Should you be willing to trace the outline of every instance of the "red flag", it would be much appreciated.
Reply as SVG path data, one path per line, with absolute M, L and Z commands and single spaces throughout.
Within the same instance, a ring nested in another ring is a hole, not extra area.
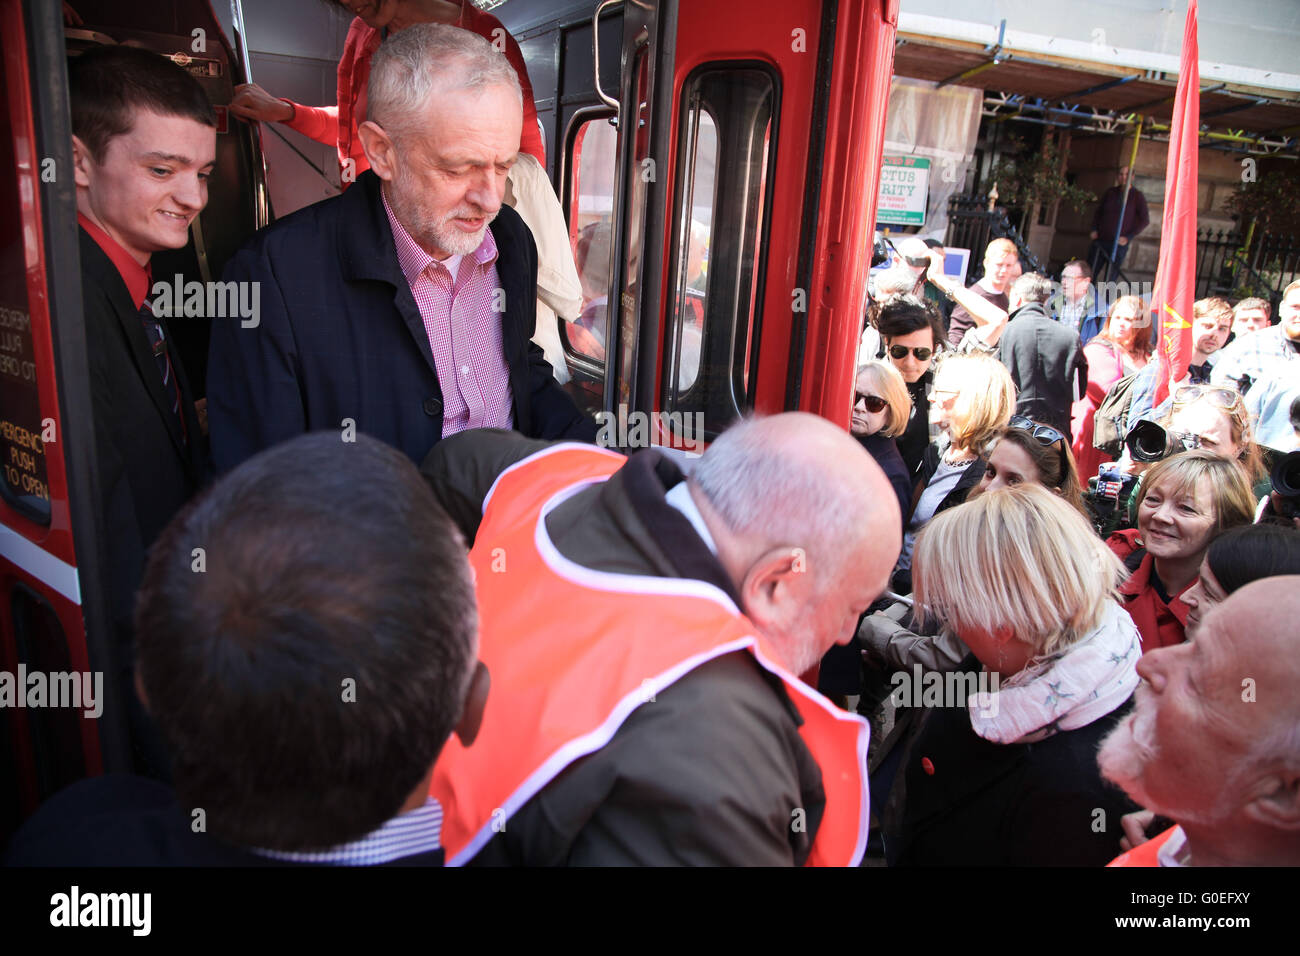
M 1192 354 L 1191 318 L 1195 294 L 1195 272 L 1199 131 L 1199 84 L 1197 22 L 1197 0 L 1190 0 L 1185 22 L 1175 106 L 1171 120 L 1160 250 L 1152 303 L 1159 329 L 1157 352 L 1159 371 L 1154 400 L 1157 407 L 1168 396 L 1170 384 L 1186 377 Z

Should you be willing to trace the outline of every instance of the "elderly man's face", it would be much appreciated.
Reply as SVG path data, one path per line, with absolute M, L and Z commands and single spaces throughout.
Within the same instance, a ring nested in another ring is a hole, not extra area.
M 437 97 L 418 120 L 410 119 L 396 141 L 396 170 L 387 194 L 395 216 L 425 250 L 438 259 L 474 253 L 502 204 L 507 174 L 517 158 L 522 125 L 522 109 L 516 93 L 507 86 L 494 86 Z
M 1140 804 L 1183 823 L 1211 823 L 1236 809 L 1237 796 L 1232 789 L 1240 783 L 1234 769 L 1255 742 L 1257 703 L 1243 700 L 1243 677 L 1263 678 L 1259 667 L 1251 668 L 1229 631 L 1231 608 L 1217 607 L 1206 618 L 1194 641 L 1146 652 L 1136 666 L 1145 683 L 1138 688 L 1134 711 L 1106 738 L 1098 757 L 1103 775 L 1120 786 Z

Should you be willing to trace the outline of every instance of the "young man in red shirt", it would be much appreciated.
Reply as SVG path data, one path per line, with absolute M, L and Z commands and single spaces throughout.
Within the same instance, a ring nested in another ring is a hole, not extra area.
M 132 613 L 148 547 L 198 488 L 206 468 L 206 444 L 187 379 L 165 319 L 153 311 L 150 260 L 155 251 L 185 247 L 190 225 L 208 202 L 207 181 L 215 162 L 216 116 L 201 86 L 183 69 L 160 55 L 136 48 L 116 47 L 88 51 L 73 62 L 69 70 L 84 312 L 90 369 L 102 527 L 105 542 L 116 671 L 130 705 L 138 769 L 164 775 L 166 762 L 130 689 L 133 664 Z

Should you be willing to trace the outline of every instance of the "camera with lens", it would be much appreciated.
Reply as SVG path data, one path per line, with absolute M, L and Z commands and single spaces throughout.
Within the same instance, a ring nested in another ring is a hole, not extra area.
M 1288 521 L 1300 517 L 1300 450 L 1293 450 L 1277 460 L 1271 472 L 1272 493 L 1264 514 Z
M 1154 421 L 1140 420 L 1133 424 L 1125 438 L 1125 444 L 1133 461 L 1150 463 L 1162 460 L 1171 455 L 1201 447 L 1201 439 L 1198 434 L 1185 432 L 1168 432 Z

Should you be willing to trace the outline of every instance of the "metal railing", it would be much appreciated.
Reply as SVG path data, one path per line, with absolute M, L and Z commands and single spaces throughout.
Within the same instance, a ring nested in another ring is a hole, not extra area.
M 983 275 L 983 252 L 989 242 L 996 238 L 1009 238 L 1016 244 L 1024 270 L 1046 274 L 1045 267 L 1030 249 L 1018 229 L 1010 221 L 1004 208 L 996 207 L 990 212 L 985 198 L 954 195 L 949 202 L 949 223 L 944 245 L 971 250 L 971 260 L 967 278 L 968 283 L 978 280 Z
M 1238 230 L 1200 230 L 1197 241 L 1196 294 L 1198 298 L 1215 295 L 1233 299 L 1256 297 L 1268 299 L 1276 312 L 1283 288 L 1300 276 L 1300 241 L 1291 236 L 1255 235 L 1248 248 L 1244 248 L 1245 238 Z

